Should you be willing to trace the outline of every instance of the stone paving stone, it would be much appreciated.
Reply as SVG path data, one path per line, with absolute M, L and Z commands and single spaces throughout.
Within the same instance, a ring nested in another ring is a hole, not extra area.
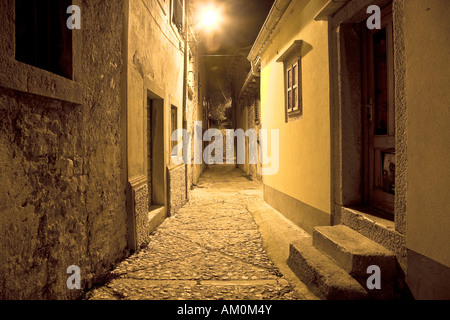
M 251 201 L 262 200 L 262 189 L 259 183 L 247 180 L 238 169 L 230 168 L 212 167 L 201 178 L 199 184 L 204 187 L 193 190 L 190 201 L 174 216 L 166 219 L 160 227 L 152 235 L 148 246 L 119 264 L 111 273 L 111 279 L 108 283 L 89 292 L 87 298 L 94 300 L 118 300 L 122 299 L 143 300 L 244 300 L 286 299 L 290 300 L 299 298 L 289 283 L 282 275 L 264 251 L 258 227 L 252 215 L 247 209 L 247 204 Z
M 102 288 L 98 290 L 91 300 L 119 300 L 123 299 L 138 300 L 264 300 L 296 300 L 297 298 L 288 283 L 284 285 L 275 283 L 250 285 L 239 285 L 215 283 L 214 285 L 204 284 L 194 284 L 187 281 L 171 282 L 157 282 L 149 280 L 123 279 L 117 279 L 112 281 L 108 290 Z
M 268 264 L 267 267 L 250 264 L 216 252 L 210 252 L 207 254 L 201 254 L 193 256 L 188 256 L 183 259 L 165 262 L 158 265 L 152 268 L 130 270 L 126 275 L 133 278 L 141 278 L 147 276 L 151 279 L 164 280 L 178 279 L 211 280 L 229 280 L 227 279 L 236 280 L 248 278 L 254 276 L 258 279 L 276 279 L 277 277 L 274 265 Z

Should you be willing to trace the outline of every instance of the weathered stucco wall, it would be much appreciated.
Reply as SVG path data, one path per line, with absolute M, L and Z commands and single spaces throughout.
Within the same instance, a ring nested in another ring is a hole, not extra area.
M 206 80 L 206 76 L 200 76 L 202 61 L 199 57 L 200 49 L 194 35 L 190 32 L 188 48 L 184 48 L 183 35 L 172 22 L 170 1 L 135 0 L 129 2 L 128 14 L 127 87 L 127 112 L 128 134 L 127 154 L 128 164 L 128 176 L 133 192 L 137 189 L 144 180 L 148 180 L 149 172 L 152 171 L 152 180 L 148 196 L 152 198 L 152 204 L 158 207 L 165 206 L 164 213 L 173 214 L 185 202 L 192 184 L 199 176 L 202 171 L 202 164 L 196 167 L 192 164 L 175 169 L 171 159 L 171 137 L 174 129 L 187 129 L 194 138 L 193 121 L 203 119 L 202 103 L 206 87 L 201 85 Z M 152 167 L 149 171 L 149 162 L 148 152 L 149 140 L 146 120 L 148 111 L 147 104 L 147 96 L 158 101 L 158 106 L 153 102 L 152 125 L 158 137 L 151 142 L 153 148 L 158 145 L 151 153 Z M 159 221 L 161 215 L 146 214 L 144 209 L 146 201 L 144 196 L 137 198 L 138 193 L 134 192 L 135 198 L 131 200 L 135 205 L 130 213 L 136 221 L 143 221 L 148 218 L 157 217 Z M 144 243 L 145 233 L 136 231 L 136 240 L 134 246 L 139 247 Z M 174 106 L 177 111 L 176 126 L 171 124 L 171 110 Z M 187 53 L 187 76 L 184 80 L 185 52 Z M 149 221 L 147 225 L 158 225 L 153 221 Z M 184 91 L 183 86 L 186 82 L 188 90 Z M 178 142 L 182 142 L 180 133 Z M 202 86 L 204 91 L 198 91 Z M 140 224 L 134 224 L 136 229 Z M 139 213 L 136 208 L 141 208 Z M 186 98 L 182 95 L 186 92 Z
M 236 113 L 236 124 L 238 129 L 242 129 L 245 133 L 250 129 L 255 130 L 256 134 L 257 134 L 256 138 L 258 139 L 259 135 L 260 123 L 256 124 L 255 119 L 255 100 L 258 105 L 260 104 L 259 97 L 259 89 L 255 89 L 256 92 L 252 92 L 248 94 L 245 98 L 240 99 L 238 103 L 238 107 Z M 249 149 L 250 147 L 249 142 L 249 138 L 245 137 L 245 164 L 239 164 L 239 168 L 250 178 L 253 179 L 262 180 L 259 150 L 259 143 L 257 149 L 257 164 L 251 164 L 249 160 Z
M 127 84 L 127 111 L 128 133 L 127 155 L 128 163 L 128 177 L 134 199 L 129 200 L 136 205 L 128 207 L 129 213 L 134 219 L 131 224 L 135 229 L 136 239 L 130 246 L 138 248 L 146 243 L 146 235 L 153 230 L 148 229 L 150 225 L 158 225 L 148 220 L 153 216 L 148 214 L 149 196 L 152 200 L 152 205 L 169 206 L 168 182 L 169 178 L 166 173 L 166 169 L 170 162 L 171 145 L 170 140 L 173 128 L 171 128 L 171 110 L 172 106 L 177 108 L 177 128 L 182 128 L 183 75 L 184 57 L 182 48 L 183 40 L 171 20 L 170 2 L 168 0 L 162 8 L 157 1 L 143 0 L 129 1 L 128 13 Z M 146 121 L 149 110 L 147 106 L 147 97 L 159 100 L 158 105 L 154 102 L 152 108 L 151 120 L 155 127 L 151 128 L 154 132 L 151 143 L 152 147 L 151 158 L 152 168 L 149 169 L 148 153 L 149 140 Z M 153 186 L 146 196 L 139 191 L 141 183 L 149 179 L 151 173 Z M 177 186 L 185 193 L 186 185 Z
M 261 126 L 259 118 L 256 122 L 256 117 L 255 112 L 259 113 L 258 117 L 260 117 L 260 109 L 261 105 L 259 93 L 259 89 L 251 98 L 247 106 L 248 114 L 248 122 L 249 128 L 254 129 L 259 137 L 259 130 Z M 247 156 L 246 161 L 248 164 L 248 171 L 249 169 L 248 175 L 254 179 L 262 181 L 261 171 L 261 167 L 259 151 L 259 146 L 258 144 L 257 164 L 250 164 Z M 247 139 L 247 155 L 249 148 L 249 143 Z
M 245 133 L 248 129 L 248 111 L 246 105 L 246 101 L 239 101 L 237 105 L 237 109 L 235 113 L 236 117 L 236 129 L 242 129 Z M 243 164 L 238 164 L 239 169 L 241 170 L 247 175 L 249 174 L 249 170 L 247 161 Z M 233 146 L 235 147 L 236 156 L 237 158 L 237 145 Z M 247 158 L 247 153 L 246 151 L 245 157 Z M 247 137 L 246 140 L 247 142 Z
M 250 51 L 243 49 L 231 64 L 231 71 L 229 76 L 232 88 L 234 113 L 236 122 L 236 130 L 241 129 L 245 132 L 250 129 L 255 130 L 257 134 L 257 140 L 259 136 L 260 122 L 260 81 L 259 76 L 251 74 L 251 65 L 247 58 Z M 249 138 L 246 137 L 245 148 L 245 163 L 237 166 L 251 179 L 255 179 L 262 180 L 261 176 L 259 156 L 259 144 L 258 147 L 257 164 L 249 164 Z M 255 118 L 255 100 L 258 105 L 258 111 L 259 113 L 258 124 Z
M 191 41 L 189 44 L 189 49 L 187 73 L 187 84 L 188 86 L 187 101 L 185 116 L 186 124 L 183 124 L 190 134 L 191 138 L 191 156 L 190 154 L 191 164 L 186 165 L 187 175 L 187 190 L 188 198 L 190 198 L 190 193 L 193 185 L 197 183 L 201 174 L 205 168 L 205 163 L 199 164 L 195 164 L 194 154 L 195 150 L 194 141 L 194 126 L 196 121 L 202 121 L 202 131 L 206 131 L 207 124 L 205 117 L 204 103 L 206 103 L 206 83 L 207 75 L 205 66 L 206 64 L 204 59 L 201 55 L 205 54 L 204 49 L 201 42 L 196 42 L 197 39 L 191 30 L 189 38 Z
M 192 122 L 197 121 L 202 121 L 202 133 L 207 130 L 207 126 L 208 124 L 206 118 L 207 101 L 206 97 L 207 93 L 206 91 L 207 75 L 206 69 L 204 61 L 200 55 L 204 53 L 204 49 L 201 44 L 196 47 L 196 53 L 194 63 L 194 70 L 197 75 L 194 82 L 194 89 L 196 93 L 196 99 L 194 96 L 194 107 L 192 117 Z M 192 153 L 191 157 L 192 163 L 192 184 L 197 184 L 201 175 L 206 168 L 206 164 L 202 161 L 202 164 L 194 164 L 194 154 L 195 150 L 194 145 L 194 135 L 192 132 L 192 142 L 191 149 Z M 191 130 L 194 130 L 193 126 Z
M 125 176 L 123 171 L 121 151 L 122 139 L 121 133 L 120 100 L 122 62 L 123 0 L 103 1 L 82 1 L 82 28 L 80 32 L 82 46 L 74 50 L 75 60 L 81 61 L 79 77 L 75 79 L 82 89 L 80 105 L 3 88 L 0 89 L 0 219 L 0 299 L 59 299 L 78 298 L 81 290 L 67 290 L 67 266 L 78 265 L 81 269 L 82 287 L 89 287 L 95 279 L 102 275 L 118 260 L 126 256 Z M 44 81 L 36 81 L 34 90 L 46 92 L 68 80 L 49 75 L 55 85 Z M 5 75 L 16 78 L 28 70 L 45 78 L 48 72 L 22 65 L 12 74 Z M 13 1 L 3 2 L 2 15 L 12 15 Z M 3 27 L 2 37 L 14 38 L 14 29 Z M 0 53 L 2 61 L 14 61 L 14 57 L 4 51 Z M 10 16 L 0 22 L 11 21 Z M 9 82 L 2 82 L 2 86 L 7 86 Z
M 323 1 L 293 1 L 286 11 L 278 26 L 273 33 L 272 40 L 261 56 L 262 66 L 261 80 L 262 128 L 271 129 L 279 129 L 280 142 L 279 147 L 279 172 L 274 175 L 263 176 L 263 183 L 269 187 L 318 210 L 325 214 L 330 214 L 330 137 L 329 98 L 328 43 L 328 30 L 327 23 L 323 21 L 313 21 L 314 17 L 324 3 Z M 284 72 L 283 64 L 276 61 L 295 40 L 304 40 L 306 52 L 302 57 L 302 69 L 303 115 L 301 119 L 289 123 L 285 123 Z
M 182 119 L 183 53 L 180 49 L 180 43 L 182 39 L 178 34 L 170 19 L 170 11 L 168 5 L 163 12 L 158 2 L 147 0 L 129 1 L 128 64 L 128 92 L 127 97 L 128 119 L 130 129 L 128 142 L 129 178 L 139 175 L 146 175 L 145 169 L 146 149 L 145 144 L 146 136 L 145 125 L 143 120 L 146 113 L 145 106 L 147 95 L 147 89 L 158 95 L 164 100 L 165 156 L 166 165 L 169 161 L 170 119 L 170 108 L 172 104 L 178 108 L 178 118 L 180 124 Z M 151 84 L 150 88 L 147 84 Z

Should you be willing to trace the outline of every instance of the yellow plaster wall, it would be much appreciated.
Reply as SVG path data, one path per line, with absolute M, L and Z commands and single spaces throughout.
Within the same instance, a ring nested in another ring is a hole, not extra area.
M 330 129 L 329 106 L 329 71 L 328 48 L 328 29 L 327 22 L 322 21 L 318 22 L 312 19 L 326 1 L 293 1 L 287 10 L 275 34 L 273 41 L 262 56 L 261 100 L 262 106 L 262 127 L 268 129 L 279 129 L 280 138 L 279 153 L 280 163 L 278 175 L 264 176 L 263 180 L 265 184 L 309 205 L 330 214 Z M 302 67 L 303 115 L 302 119 L 289 123 L 285 123 L 284 77 L 283 64 L 275 62 L 283 52 L 292 44 L 294 40 L 303 40 L 309 50 L 302 59 Z
M 449 199 L 450 173 L 450 91 L 449 87 L 450 71 L 449 57 L 450 47 L 450 37 L 448 21 L 450 14 L 450 7 L 447 0 L 407 0 L 405 4 L 405 40 L 406 74 L 407 134 L 408 185 L 407 190 L 407 247 L 446 266 L 450 266 L 450 203 Z

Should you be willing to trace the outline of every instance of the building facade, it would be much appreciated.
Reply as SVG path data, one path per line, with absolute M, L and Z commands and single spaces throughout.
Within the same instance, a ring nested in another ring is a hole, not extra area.
M 247 130 L 254 130 L 257 144 L 257 154 L 254 160 L 251 161 L 249 153 L 251 135 L 245 138 L 245 163 L 238 163 L 239 169 L 251 179 L 262 180 L 261 173 L 261 164 L 259 150 L 259 131 L 261 128 L 261 121 L 260 117 L 261 113 L 260 86 L 260 70 L 252 70 L 248 60 L 246 58 L 249 51 L 247 48 L 236 54 L 236 57 L 231 65 L 228 77 L 231 83 L 232 101 L 233 114 L 235 118 L 235 130 L 241 129 L 245 132 L 250 132 Z
M 112 266 L 145 244 L 151 231 L 187 201 L 189 188 L 204 167 L 190 168 L 173 164 L 171 134 L 174 129 L 193 129 L 185 124 L 202 118 L 205 92 L 200 90 L 202 80 L 198 44 L 186 18 L 189 11 L 181 0 L 153 0 L 63 1 L 39 3 L 35 1 L 8 0 L 1 3 L 0 92 L 0 213 L 1 250 L 0 275 L 0 299 L 74 299 L 80 297 L 82 290 L 69 290 L 66 284 L 68 267 L 74 265 L 80 268 L 82 289 L 87 289 L 102 278 Z M 70 30 L 65 24 L 70 15 L 65 12 L 71 4 L 80 7 L 81 28 Z
M 450 181 L 450 172 L 447 164 L 450 153 L 450 132 L 445 124 L 450 120 L 448 105 L 450 91 L 445 80 L 449 73 L 448 61 L 449 33 L 444 21 L 450 9 L 446 1 L 402 1 L 333 1 L 276 1 L 249 55 L 254 68 L 261 67 L 262 128 L 280 129 L 280 169 L 277 174 L 263 177 L 265 201 L 312 235 L 318 226 L 344 225 L 393 252 L 412 296 L 418 299 L 448 299 L 450 291 L 449 276 L 450 257 L 448 245 L 450 238 L 450 220 L 446 189 Z M 379 7 L 380 25 L 373 29 L 373 9 Z

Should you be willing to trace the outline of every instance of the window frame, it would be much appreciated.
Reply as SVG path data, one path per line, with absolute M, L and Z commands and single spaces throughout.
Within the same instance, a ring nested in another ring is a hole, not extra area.
M 59 2 L 58 4 L 62 6 L 58 8 L 51 7 L 54 4 L 47 0 L 42 3 L 37 1 L 27 3 L 27 11 L 21 5 L 22 13 L 27 14 L 32 13 L 33 18 L 21 16 L 19 17 L 17 12 L 19 0 L 14 0 L 15 10 L 15 59 L 20 62 L 57 75 L 73 81 L 74 74 L 73 61 L 73 32 L 66 27 L 66 21 L 69 16 L 59 16 L 57 21 L 54 15 L 58 13 L 50 10 L 62 10 L 61 14 L 66 14 L 66 9 L 73 4 L 71 0 L 66 0 L 66 4 Z M 34 30 L 32 39 L 28 34 L 19 38 L 17 27 L 18 21 L 31 21 L 32 25 L 25 24 L 24 26 L 32 27 Z M 56 29 L 58 22 L 62 24 L 59 26 L 61 29 L 59 34 L 49 31 Z M 47 24 L 43 25 L 42 21 L 37 20 L 47 18 Z M 64 68 L 60 65 L 65 57 L 69 60 L 64 61 Z M 67 36 L 67 39 L 63 46 L 58 40 L 64 41 Z M 52 14 L 55 21 L 49 19 Z M 55 35 L 59 36 L 59 39 L 54 38 Z M 34 10 L 28 8 L 32 6 Z M 38 40 L 43 43 L 38 44 Z M 21 0 L 22 4 L 26 1 Z M 44 12 L 45 16 L 41 16 Z
M 300 58 L 296 58 L 292 59 L 290 63 L 285 64 L 285 71 L 287 79 L 285 90 L 285 96 L 287 97 L 286 110 L 289 115 L 297 112 L 301 112 L 300 108 L 301 104 L 300 99 L 300 82 L 299 84 L 300 76 Z
M 77 29 L 72 30 L 72 80 L 46 70 L 27 64 L 16 59 L 15 46 L 16 39 L 15 32 L 16 28 L 14 19 L 10 19 L 10 17 L 15 17 L 15 0 L 5 0 L 8 2 L 4 6 L 5 10 L 0 10 L 0 18 L 3 21 L 6 32 L 0 33 L 0 68 L 4 71 L 0 73 L 0 87 L 35 95 L 67 102 L 79 105 L 83 104 L 85 97 L 86 88 L 79 81 L 83 76 L 81 54 L 83 50 L 82 31 Z M 72 5 L 77 5 L 83 10 L 81 0 L 72 0 Z
M 284 98 L 285 118 L 286 122 L 297 120 L 303 116 L 303 110 L 302 77 L 302 61 L 301 52 L 303 41 L 301 40 L 295 40 L 292 44 L 276 61 L 283 64 L 284 76 Z
M 170 112 L 170 137 L 171 137 L 174 131 L 179 129 L 178 128 L 178 109 L 175 105 L 171 105 Z M 177 136 L 178 140 L 176 141 L 170 141 L 170 150 L 171 158 L 173 157 L 178 158 L 179 156 L 179 152 L 178 149 L 176 155 L 172 153 L 174 149 L 179 143 L 179 138 L 181 137 Z
M 172 25 L 174 25 L 180 34 L 183 34 L 185 28 L 184 23 L 185 25 L 184 8 L 185 4 L 185 0 L 171 0 L 171 10 L 170 21 Z M 179 3 L 181 6 L 181 20 L 180 25 L 177 24 L 176 17 L 176 5 L 177 7 Z

